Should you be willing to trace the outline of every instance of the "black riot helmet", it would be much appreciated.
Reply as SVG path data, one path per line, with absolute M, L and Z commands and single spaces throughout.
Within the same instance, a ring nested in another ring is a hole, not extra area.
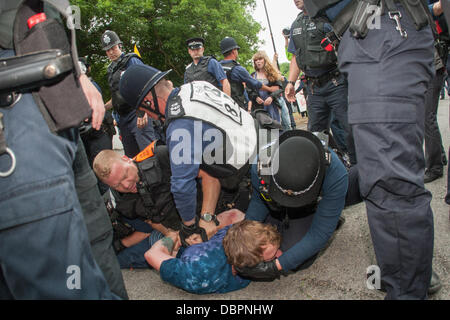
M 119 37 L 114 31 L 108 30 L 104 32 L 101 38 L 102 49 L 105 51 L 109 50 L 110 49 L 114 46 L 118 44 L 122 44 L 122 42 Z
M 234 49 L 240 49 L 240 48 L 234 38 L 230 37 L 225 37 L 220 43 L 220 48 L 223 55 L 224 53 L 224 55 Z
M 312 132 L 301 130 L 290 130 L 283 133 L 280 137 L 277 145 L 270 150 L 270 161 L 265 163 L 261 160 L 258 160 L 258 174 L 260 182 L 260 191 L 266 201 L 272 201 L 284 207 L 296 208 L 305 206 L 314 203 L 319 197 L 328 162 L 323 142 Z

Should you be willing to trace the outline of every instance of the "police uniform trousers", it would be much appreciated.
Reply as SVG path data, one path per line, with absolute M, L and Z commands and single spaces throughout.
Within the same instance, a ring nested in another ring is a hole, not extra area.
M 440 92 L 443 87 L 446 75 L 446 68 L 442 68 L 436 72 L 436 74 L 433 78 L 426 94 L 425 103 L 425 133 L 424 137 L 425 147 L 425 159 L 426 169 L 438 175 L 442 175 L 446 159 L 446 156 L 442 141 L 441 135 L 437 119 L 437 108 L 438 110 Z
M 75 180 L 75 186 L 80 203 L 87 229 L 92 252 L 96 261 L 103 273 L 111 291 L 123 299 L 128 299 L 128 298 L 119 264 L 114 250 L 112 245 L 113 241 L 113 231 L 111 222 L 105 204 L 97 186 L 97 179 L 89 165 L 84 146 L 80 138 L 73 165 Z
M 405 11 L 401 8 L 401 24 L 408 34 L 407 39 L 401 37 L 394 21 L 389 19 L 387 14 L 381 16 L 381 28 L 369 30 L 365 39 L 354 39 L 347 30 L 341 42 L 338 54 L 340 70 L 348 75 L 349 89 L 349 122 L 352 128 L 358 162 L 360 192 L 365 201 L 370 229 L 378 265 L 381 270 L 381 281 L 385 283 L 387 291 L 386 299 L 426 299 L 432 271 L 433 243 L 433 214 L 430 206 L 431 194 L 424 187 L 423 177 L 425 164 L 422 146 L 423 140 L 425 110 L 424 106 L 425 92 L 434 73 L 433 47 L 433 37 L 429 26 L 417 32 Z
M 4 116 L 5 134 L 8 146 L 15 154 L 17 161 L 16 167 L 12 174 L 7 177 L 0 177 L 0 299 L 109 299 L 114 298 L 102 273 L 94 259 L 90 246 L 88 235 L 75 188 L 73 166 L 76 151 L 78 135 L 77 130 L 69 130 L 59 135 L 51 134 L 48 127 L 30 94 L 23 94 L 14 107 L 0 108 Z M 0 171 L 4 171 L 11 167 L 11 159 L 3 154 L 0 158 Z
M 335 78 L 336 81 L 330 80 L 321 86 L 313 83 L 313 81 L 308 81 L 307 88 L 308 93 L 307 100 L 308 122 L 308 130 L 314 132 L 328 130 L 330 126 L 331 113 L 333 112 L 333 120 L 338 122 L 344 130 L 344 137 L 336 141 L 342 143 L 338 146 L 342 151 L 348 153 L 352 163 L 356 163 L 353 138 L 350 132 L 347 115 L 348 103 L 348 87 L 346 77 L 342 74 Z

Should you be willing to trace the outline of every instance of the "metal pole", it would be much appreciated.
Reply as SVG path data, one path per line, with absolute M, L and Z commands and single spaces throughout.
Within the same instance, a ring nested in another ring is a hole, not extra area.
M 273 35 L 269 18 L 266 5 L 265 0 L 263 0 L 263 2 L 267 19 L 269 27 L 271 38 L 274 50 L 274 53 L 277 53 L 274 40 Z M 279 64 L 277 58 L 277 65 L 279 71 L 280 69 Z

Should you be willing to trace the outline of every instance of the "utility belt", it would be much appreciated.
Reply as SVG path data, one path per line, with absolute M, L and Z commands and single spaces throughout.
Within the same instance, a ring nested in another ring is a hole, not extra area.
M 402 28 L 401 23 L 402 14 L 398 9 L 398 3 L 403 7 L 413 22 L 417 30 L 420 30 L 429 24 L 429 16 L 428 8 L 419 0 L 352 0 L 339 14 L 333 22 L 332 20 L 333 31 L 327 34 L 326 38 L 328 41 L 323 42 L 323 46 L 331 43 L 336 49 L 344 33 L 348 28 L 353 37 L 360 39 L 365 38 L 370 29 L 369 25 L 372 23 L 375 16 L 380 15 L 388 14 L 390 19 L 394 21 L 396 29 L 402 37 L 407 38 L 407 32 Z
M 340 71 L 336 68 L 336 69 L 321 76 L 317 77 L 312 77 L 306 76 L 306 78 L 307 82 L 313 86 L 321 87 L 328 83 L 329 81 L 334 79 L 333 83 L 337 86 L 337 78 L 341 75 Z

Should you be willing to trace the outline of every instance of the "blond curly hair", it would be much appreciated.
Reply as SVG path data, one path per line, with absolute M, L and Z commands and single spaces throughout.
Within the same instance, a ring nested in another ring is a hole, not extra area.
M 252 58 L 253 64 L 255 70 L 258 71 L 255 61 L 256 60 L 264 59 L 265 63 L 262 71 L 264 72 L 269 82 L 272 82 L 281 81 L 282 79 L 281 75 L 275 67 L 274 67 L 265 51 L 260 50 L 255 53 Z
M 244 220 L 233 225 L 227 232 L 223 240 L 223 244 L 228 263 L 239 268 L 254 266 L 263 261 L 263 246 L 270 244 L 272 244 L 279 247 L 281 240 L 281 235 L 274 226 L 250 220 Z

